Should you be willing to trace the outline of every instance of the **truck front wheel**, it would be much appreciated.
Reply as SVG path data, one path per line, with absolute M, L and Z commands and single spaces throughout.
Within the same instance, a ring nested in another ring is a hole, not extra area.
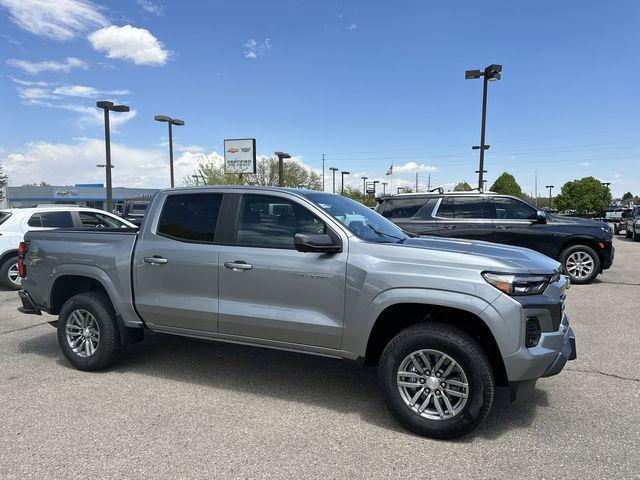
M 433 323 L 424 323 L 411 326 L 402 331 L 389 342 L 382 355 L 378 369 L 378 380 L 386 404 L 396 419 L 410 431 L 425 436 L 444 439 L 459 437 L 471 431 L 486 417 L 493 403 L 495 387 L 493 372 L 489 359 L 475 340 L 459 329 L 448 325 Z
M 69 299 L 62 307 L 57 324 L 57 334 L 59 344 L 66 358 L 72 366 L 81 370 L 92 371 L 103 369 L 115 362 L 120 356 L 122 349 L 119 339 L 114 310 L 107 296 L 100 292 L 89 292 L 76 295 Z

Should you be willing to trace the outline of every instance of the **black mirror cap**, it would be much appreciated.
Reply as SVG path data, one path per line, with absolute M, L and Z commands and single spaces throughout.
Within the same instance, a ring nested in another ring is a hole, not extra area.
M 342 246 L 333 242 L 335 241 L 327 234 L 305 234 L 297 233 L 294 237 L 294 243 L 296 251 L 304 252 L 327 253 L 337 253 L 342 252 Z
M 536 215 L 539 223 L 547 223 L 547 216 L 545 212 L 541 210 L 538 210 Z

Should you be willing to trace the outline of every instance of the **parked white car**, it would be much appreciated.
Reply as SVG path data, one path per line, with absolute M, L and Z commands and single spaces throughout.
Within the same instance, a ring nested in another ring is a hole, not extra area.
M 58 228 L 79 228 L 83 227 L 106 228 L 137 228 L 135 225 L 117 216 L 101 210 L 67 205 L 46 205 L 30 208 L 0 209 L 0 284 L 5 287 L 16 290 L 20 288 L 20 279 L 17 265 L 19 244 L 23 239 L 26 232 L 34 230 L 48 230 Z

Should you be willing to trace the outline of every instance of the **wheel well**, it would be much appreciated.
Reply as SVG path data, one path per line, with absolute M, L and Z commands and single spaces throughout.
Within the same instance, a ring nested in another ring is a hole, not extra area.
M 4 253 L 0 258 L 0 265 L 1 265 L 9 258 L 13 256 L 18 256 L 18 250 L 11 250 L 9 251 Z
M 603 254 L 602 250 L 599 246 L 597 241 L 591 239 L 581 238 L 577 238 L 575 239 L 571 239 L 567 241 L 567 242 L 563 244 L 559 255 L 562 255 L 563 251 L 570 247 L 578 245 L 582 245 L 587 246 L 591 248 L 596 252 L 602 262 L 603 260 Z
M 80 293 L 84 293 L 94 291 L 103 292 L 109 298 L 105 288 L 100 282 L 92 278 L 81 276 L 71 275 L 68 275 L 57 278 L 51 290 L 50 313 L 57 315 L 66 301 L 72 297 Z
M 482 319 L 476 315 L 464 310 L 450 307 L 421 304 L 398 304 L 386 308 L 378 317 L 371 332 L 368 342 L 365 361 L 369 365 L 377 364 L 385 347 L 394 336 L 404 329 L 411 325 L 423 322 L 438 322 L 454 326 L 466 332 L 476 340 L 487 355 L 491 362 L 495 376 L 496 384 L 502 386 L 507 385 L 507 375 L 499 349 L 491 331 Z

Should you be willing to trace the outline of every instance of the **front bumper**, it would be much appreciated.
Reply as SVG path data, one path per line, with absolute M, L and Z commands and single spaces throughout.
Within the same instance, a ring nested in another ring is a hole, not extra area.
M 531 348 L 521 347 L 517 352 L 504 358 L 505 367 L 509 383 L 534 381 L 541 377 L 546 377 L 558 374 L 569 360 L 574 360 L 577 356 L 575 336 L 566 315 L 563 314 L 559 329 L 555 331 L 542 333 L 538 344 Z

